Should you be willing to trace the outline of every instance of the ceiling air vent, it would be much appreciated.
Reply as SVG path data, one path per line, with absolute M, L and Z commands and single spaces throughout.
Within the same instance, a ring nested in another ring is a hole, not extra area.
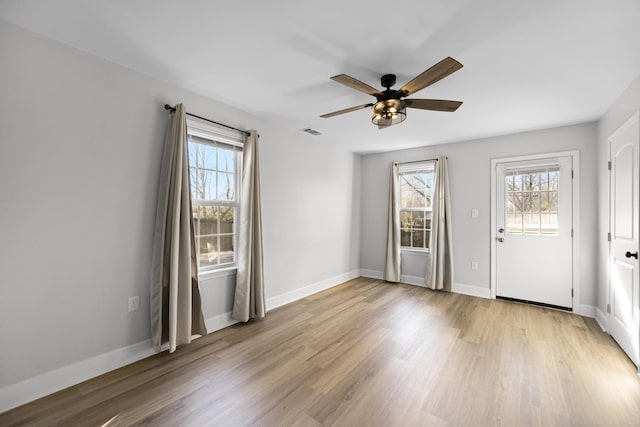
M 303 132 L 305 132 L 310 134 L 316 136 L 322 135 L 322 133 L 318 131 L 311 128 L 305 128 L 300 130 Z

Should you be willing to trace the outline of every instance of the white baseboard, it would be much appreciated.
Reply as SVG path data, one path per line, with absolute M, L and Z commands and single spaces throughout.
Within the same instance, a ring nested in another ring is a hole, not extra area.
M 375 279 L 384 280 L 383 273 L 383 272 L 373 270 L 365 269 L 360 269 L 359 272 L 359 276 L 369 278 Z
M 472 296 L 490 299 L 490 289 L 459 283 L 454 283 L 453 286 L 452 292 Z M 405 275 L 401 275 L 400 282 L 403 283 L 422 287 L 426 287 L 424 277 Z M 383 280 L 383 272 L 366 269 L 362 269 L 358 272 L 360 276 L 370 278 Z
M 604 332 L 608 333 L 607 328 L 607 317 L 605 313 L 598 308 L 596 306 L 595 311 L 595 319 L 598 324 Z
M 402 274 L 400 280 L 401 283 L 403 283 L 421 287 L 426 287 L 425 282 L 425 277 L 413 276 Z
M 231 312 L 227 312 L 222 314 L 212 317 L 205 319 L 205 323 L 208 334 L 224 328 L 232 325 L 239 322 L 231 318 Z
M 470 285 L 459 283 L 454 283 L 453 286 L 452 292 L 481 298 L 490 299 L 491 295 L 490 289 L 487 286 L 486 288 L 477 286 Z
M 333 287 L 345 282 L 359 277 L 360 275 L 358 270 L 354 270 L 349 272 L 335 276 L 329 278 L 295 290 L 273 297 L 266 299 L 266 307 L 267 311 L 306 297 L 319 292 Z
M 0 389 L 0 413 L 108 372 L 150 356 L 154 354 L 152 347 L 151 340 L 146 340 L 116 350 L 74 363 L 69 365 L 5 387 Z M 269 310 L 329 288 L 360 276 L 358 270 L 354 270 L 275 297 L 266 300 L 267 309 Z M 205 323 L 209 333 L 219 330 L 236 323 L 231 317 L 231 311 L 205 319 Z M 166 350 L 169 346 L 163 346 L 162 351 Z
M 595 318 L 596 314 L 596 307 L 589 305 L 582 304 L 578 304 L 573 308 L 573 313 L 586 317 Z
M 53 370 L 15 384 L 10 385 L 0 389 L 0 412 L 2 412 L 87 380 L 102 374 L 142 359 L 154 354 L 150 339 L 115 350 Z

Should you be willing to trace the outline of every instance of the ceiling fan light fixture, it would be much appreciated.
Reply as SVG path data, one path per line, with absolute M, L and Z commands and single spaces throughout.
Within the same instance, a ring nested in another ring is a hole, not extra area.
M 371 112 L 373 124 L 379 127 L 390 126 L 400 123 L 406 119 L 406 104 L 403 100 L 397 99 L 389 99 L 377 102 L 372 108 Z

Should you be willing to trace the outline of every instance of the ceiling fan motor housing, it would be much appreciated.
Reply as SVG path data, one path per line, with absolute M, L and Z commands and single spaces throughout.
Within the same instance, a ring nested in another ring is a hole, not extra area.
M 381 85 L 386 88 L 388 89 L 396 84 L 396 75 L 392 74 L 386 74 L 381 77 Z

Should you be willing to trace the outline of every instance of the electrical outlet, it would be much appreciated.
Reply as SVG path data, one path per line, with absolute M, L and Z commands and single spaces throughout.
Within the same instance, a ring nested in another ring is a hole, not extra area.
M 131 312 L 137 311 L 139 308 L 139 296 L 133 296 L 128 298 L 128 311 Z
M 472 261 L 471 264 L 471 269 L 474 270 L 478 270 L 479 268 L 479 262 L 477 261 Z

